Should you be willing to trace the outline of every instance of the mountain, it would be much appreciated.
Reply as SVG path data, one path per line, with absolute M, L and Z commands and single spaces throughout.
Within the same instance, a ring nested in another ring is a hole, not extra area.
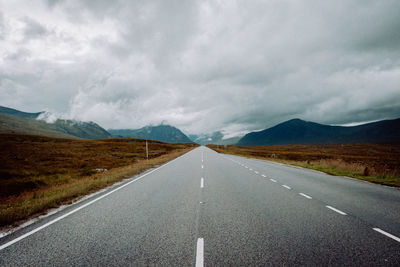
M 218 131 L 210 134 L 191 135 L 189 137 L 195 142 L 202 145 L 214 144 L 219 141 L 222 140 L 223 136 L 224 135 L 220 132 Z
M 133 138 L 154 140 L 171 143 L 192 143 L 192 141 L 183 133 L 178 129 L 172 126 L 166 125 L 161 125 L 157 126 L 148 126 L 138 129 L 109 129 L 108 132 L 115 136 L 125 138 Z
M 71 138 L 94 139 L 103 139 L 110 138 L 111 134 L 94 122 L 84 122 L 72 120 L 56 119 L 49 123 L 41 119 L 45 112 L 32 113 L 28 113 L 4 107 L 0 107 L 0 133 L 12 133 L 27 134 L 40 135 L 54 137 Z
M 400 142 L 400 119 L 387 120 L 349 127 L 324 125 L 312 122 L 309 122 L 298 119 L 294 119 L 282 123 L 270 128 L 257 132 L 252 132 L 245 135 L 238 143 L 238 145 L 248 146 L 251 145 L 272 145 L 295 144 L 317 144 L 340 143 L 396 143 Z
M 22 118 L 28 118 L 35 119 L 44 112 L 30 113 L 24 112 L 14 109 L 1 106 L 0 107 L 0 114 L 4 114 L 16 116 Z
M 80 121 L 70 120 L 57 119 L 53 124 L 57 130 L 76 137 L 86 139 L 103 139 L 110 138 L 113 136 L 108 132 L 97 124 L 93 122 L 84 122 Z
M 235 137 L 223 139 L 224 135 L 219 131 L 209 134 L 193 135 L 189 135 L 189 138 L 195 142 L 202 145 L 214 144 L 219 145 L 228 145 L 235 144 L 239 141 L 241 137 Z
M 0 114 L 0 133 L 23 134 L 27 134 L 47 136 L 51 137 L 66 138 L 75 138 L 77 137 L 58 131 L 54 127 L 48 126 L 46 122 L 33 119 L 23 118 L 11 115 L 4 114 Z

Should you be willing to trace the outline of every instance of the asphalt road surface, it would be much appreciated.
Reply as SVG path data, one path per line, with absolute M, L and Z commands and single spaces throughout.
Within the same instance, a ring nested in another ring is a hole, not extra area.
M 130 179 L 105 191 L 0 239 L 0 266 L 141 266 L 145 265 L 170 266 L 230 266 L 301 265 L 400 266 L 400 190 L 347 178 L 330 176 L 318 172 L 257 160 L 219 154 L 204 147 L 200 147 L 156 169 Z

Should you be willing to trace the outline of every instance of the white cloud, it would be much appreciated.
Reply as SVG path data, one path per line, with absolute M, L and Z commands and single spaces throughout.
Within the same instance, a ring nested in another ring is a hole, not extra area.
M 37 118 L 37 120 L 42 120 L 46 122 L 47 123 L 52 123 L 56 122 L 59 117 L 56 115 L 52 113 L 48 112 L 42 112 Z
M 164 122 L 178 127 L 188 133 L 202 133 L 220 130 L 228 137 L 251 130 L 262 129 L 287 119 L 298 117 L 323 123 L 341 124 L 400 117 L 400 92 L 398 88 L 400 81 L 400 20 L 396 11 L 400 6 L 398 1 L 372 1 L 356 0 L 343 2 L 331 1 L 161 1 L 36 1 L 28 4 L 24 1 L 0 1 L 0 84 L 1 104 L 28 111 L 49 110 L 75 119 L 95 121 L 106 128 L 133 128 Z

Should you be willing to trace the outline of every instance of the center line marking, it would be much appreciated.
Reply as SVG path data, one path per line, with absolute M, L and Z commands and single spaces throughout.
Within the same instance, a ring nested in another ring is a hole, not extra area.
M 346 213 L 335 208 L 327 205 L 326 207 L 342 215 L 348 215 Z
M 201 178 L 200 187 L 203 188 L 204 186 L 204 181 L 203 177 Z
M 312 197 L 307 195 L 303 193 L 300 193 L 298 194 L 308 199 L 312 199 Z
M 290 190 L 292 188 L 286 185 L 282 185 L 282 187 L 283 187 Z
M 248 168 L 246 165 L 245 168 Z
M 197 242 L 196 259 L 196 267 L 203 267 L 204 265 L 204 239 L 202 238 L 198 238 Z
M 204 168 L 204 165 L 202 163 L 201 168 Z
M 384 231 L 379 228 L 373 228 L 373 230 L 374 230 L 393 239 L 398 242 L 400 242 L 400 238 Z
M 251 168 L 248 170 L 253 171 L 253 169 Z
M 278 182 L 274 179 L 271 179 L 269 180 L 275 183 Z
M 266 175 L 262 174 L 262 177 L 266 177 Z

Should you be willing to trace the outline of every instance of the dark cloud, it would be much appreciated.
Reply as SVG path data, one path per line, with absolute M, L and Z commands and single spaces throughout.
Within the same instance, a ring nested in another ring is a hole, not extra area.
M 31 54 L 29 50 L 25 48 L 19 48 L 17 51 L 9 53 L 4 54 L 4 59 L 8 61 L 15 62 L 20 62 L 21 64 L 25 61 L 27 60 L 27 59 L 30 55 Z
M 381 120 L 383 118 L 398 118 L 400 113 L 400 108 L 396 104 L 391 106 L 373 107 L 365 109 L 357 110 L 353 110 L 347 113 L 345 118 L 334 118 L 329 121 L 334 124 L 346 124 L 350 121 L 355 122 L 361 122 Z
M 400 32 L 400 18 L 397 13 L 400 7 L 399 1 L 352 0 L 344 2 L 330 1 L 161 1 L 59 1 L 51 0 L 28 7 L 23 1 L 4 1 L 0 24 L 0 46 L 0 93 L 4 96 L 1 104 L 32 111 L 45 109 L 77 119 L 95 121 L 107 128 L 134 128 L 163 122 L 175 125 L 188 133 L 202 133 L 220 131 L 229 136 L 267 127 L 294 117 L 330 124 L 342 124 L 400 117 Z
M 3 14 L 0 10 L 0 40 L 3 40 L 5 37 L 5 30 L 4 19 Z
M 48 34 L 48 30 L 42 25 L 36 21 L 29 17 L 26 17 L 22 20 L 25 24 L 24 32 L 25 38 L 26 39 L 39 38 L 43 38 L 44 35 Z
M 52 8 L 65 1 L 63 0 L 48 0 L 46 1 L 49 7 Z

